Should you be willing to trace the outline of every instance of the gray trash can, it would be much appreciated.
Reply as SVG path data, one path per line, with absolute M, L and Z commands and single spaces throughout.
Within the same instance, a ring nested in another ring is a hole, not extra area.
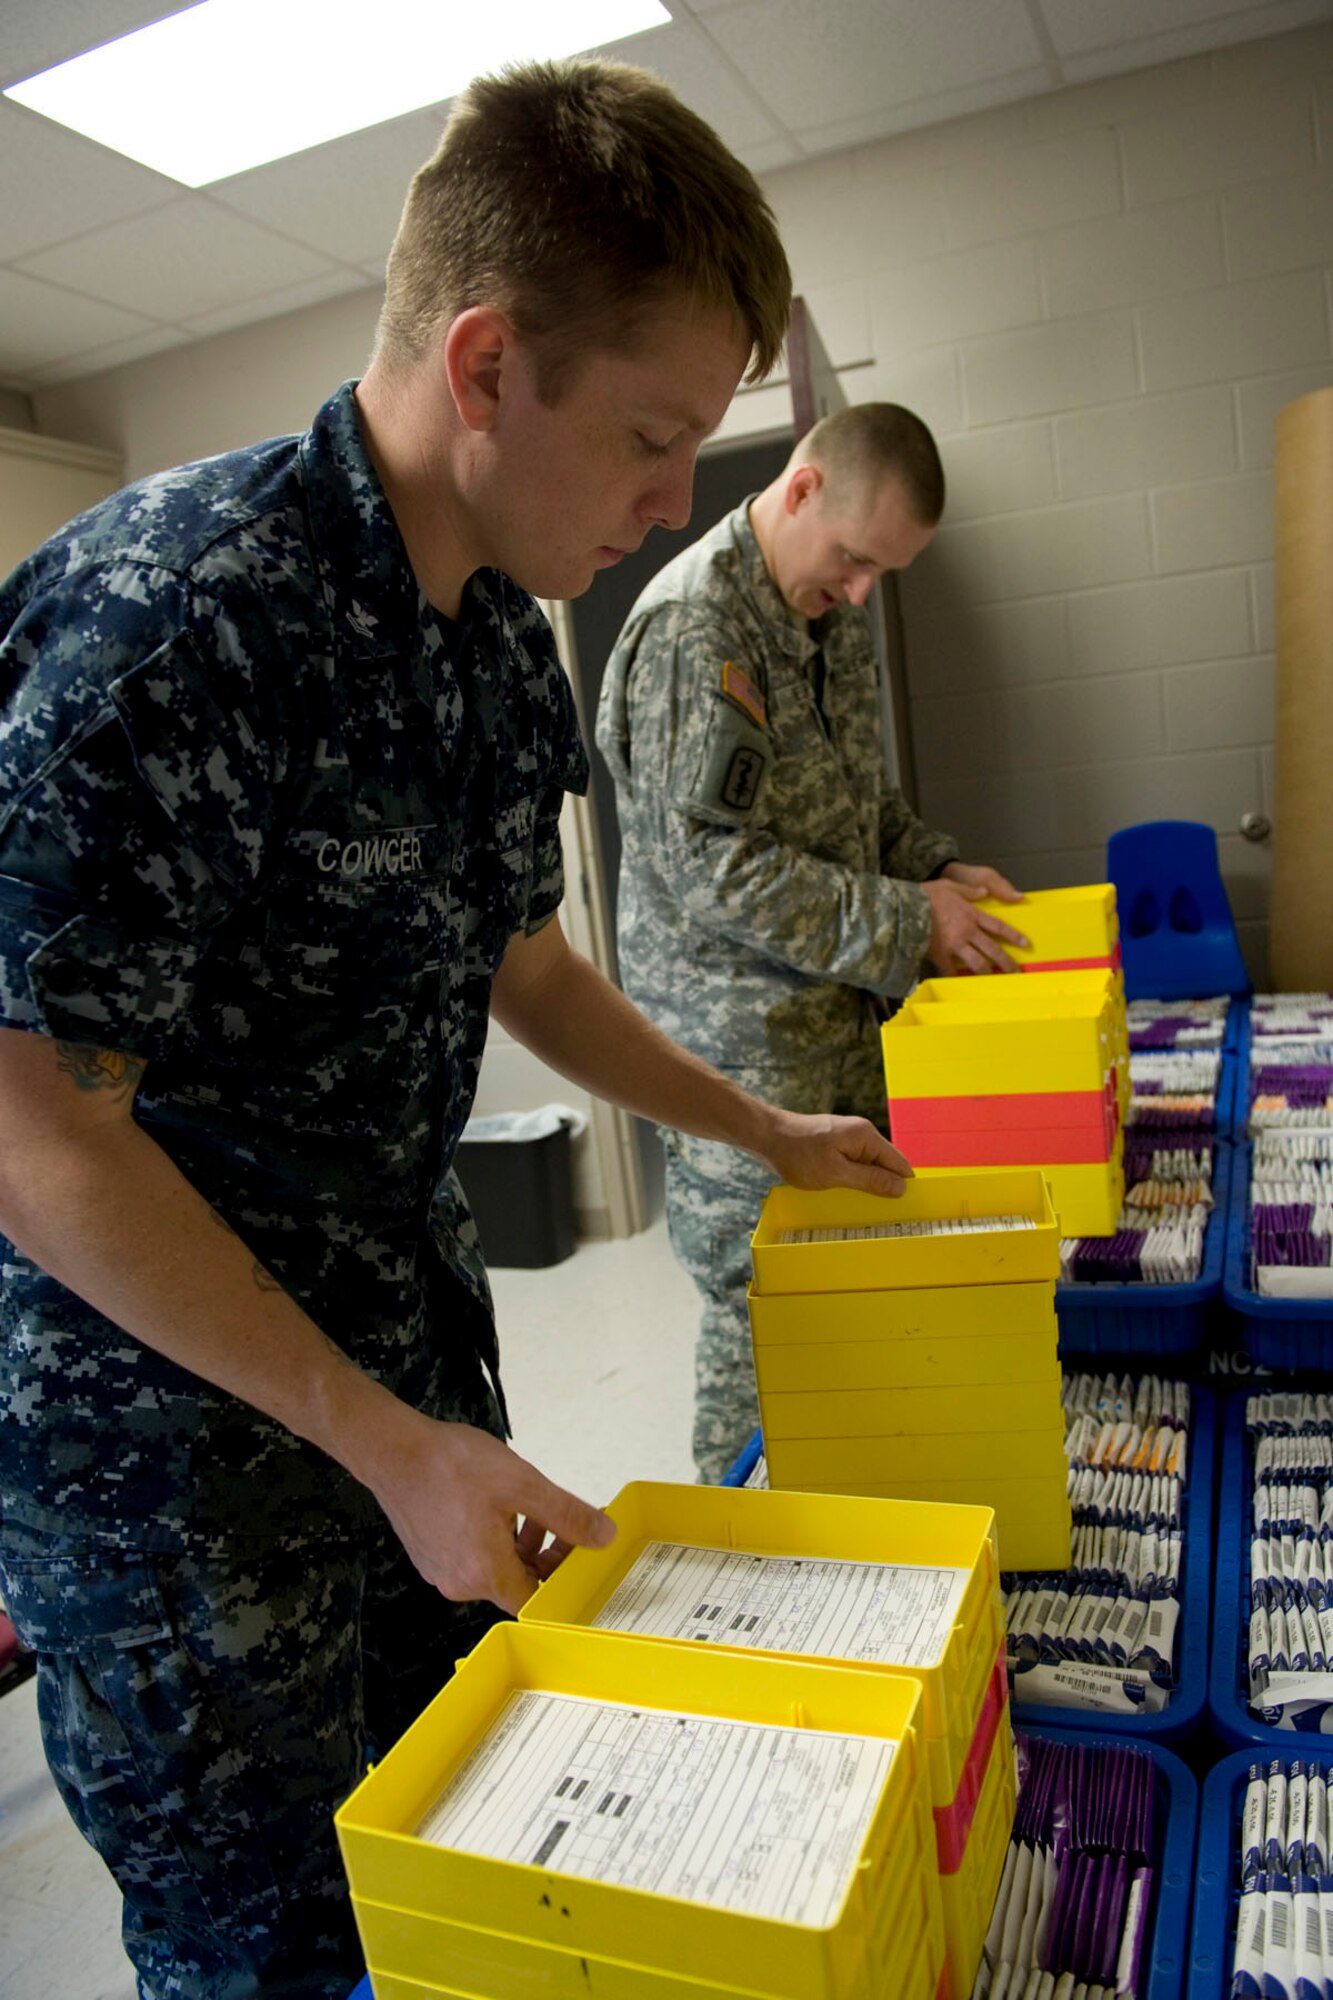
M 472 1210 L 487 1262 L 498 1267 L 539 1268 L 568 1259 L 575 1247 L 572 1183 L 571 1139 L 585 1122 L 577 1112 L 550 1105 L 535 1112 L 491 1115 L 473 1119 L 465 1128 L 453 1163 Z

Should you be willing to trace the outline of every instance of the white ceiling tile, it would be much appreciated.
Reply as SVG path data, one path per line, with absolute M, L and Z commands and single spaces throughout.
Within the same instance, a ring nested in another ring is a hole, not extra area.
M 369 288 L 360 272 L 341 268 L 300 284 L 280 289 L 257 300 L 240 301 L 211 313 L 192 317 L 182 323 L 188 332 L 198 337 L 205 337 L 275 317 L 355 291 Z
M 756 176 L 778 171 L 787 166 L 798 164 L 805 156 L 795 140 L 785 138 L 777 138 L 754 145 L 734 148 L 739 158 Z
M 4 164 L 4 200 L 0 208 L 0 260 L 9 260 L 166 203 L 179 194 L 179 185 L 21 107 L 0 99 L 0 158 Z
M 178 321 L 222 309 L 242 298 L 260 298 L 278 287 L 322 275 L 330 268 L 324 258 L 199 195 L 188 195 L 146 216 L 125 221 L 17 261 L 27 273 L 76 287 L 110 303 L 135 307 L 164 320 Z
M 92 48 L 181 10 L 195 0 L 3 0 L 3 37 L 0 41 L 0 88 L 26 78 Z
M 1333 20 L 1333 0 L 1280 0 L 1260 13 L 1251 5 L 1247 11 L 1137 39 L 1129 39 L 1063 59 L 1062 67 L 1067 80 L 1072 84 L 1118 75 L 1225 48 L 1258 35 L 1277 34 L 1309 24 L 1314 19 Z
M 610 44 L 600 52 L 613 60 L 631 62 L 649 70 L 673 88 L 686 104 L 726 137 L 726 143 L 740 154 L 746 148 L 757 148 L 782 134 L 752 83 L 753 72 L 748 59 L 737 60 L 713 39 L 707 27 L 683 20 Z M 775 0 L 760 0 L 766 11 Z
M 359 264 L 378 259 L 381 272 L 397 226 L 410 179 L 435 150 L 443 127 L 443 115 L 415 113 L 214 183 L 207 190 L 213 199 L 341 261 Z
M 1052 87 L 1045 69 L 1028 69 L 966 88 L 896 106 L 847 121 L 799 127 L 796 135 L 801 145 L 812 153 L 834 152 L 966 116 L 1007 103 L 1025 101 Z
M 9 375 L 22 375 L 33 368 L 151 329 L 149 318 L 60 289 L 11 269 L 0 269 L 0 370 Z
M 1041 65 L 1043 55 L 1022 0 L 926 0 L 843 0 L 836 6 L 811 7 L 808 0 L 744 0 L 708 18 L 708 31 L 740 67 L 783 126 L 794 131 L 845 122 L 932 95 L 939 95 Z
M 1183 30 L 1205 30 L 1203 39 L 1193 38 L 1184 52 L 1233 39 L 1226 25 L 1232 17 L 1251 17 L 1244 33 L 1277 33 L 1294 22 L 1281 18 L 1289 12 L 1288 0 L 1119 0 L 1111 7 L 1103 0 L 1039 0 L 1040 10 L 1059 56 L 1078 56 L 1098 49 L 1123 48 L 1140 41 L 1170 41 Z M 1308 9 L 1301 18 L 1312 18 Z
M 64 381 L 94 375 L 187 343 L 190 336 L 178 328 L 162 326 L 136 336 L 103 345 L 30 370 L 30 379 L 36 386 L 50 386 Z

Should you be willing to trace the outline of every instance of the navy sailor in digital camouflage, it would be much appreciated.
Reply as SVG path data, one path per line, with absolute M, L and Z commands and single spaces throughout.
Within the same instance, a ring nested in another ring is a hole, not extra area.
M 1013 970 L 1003 946 L 1022 933 L 973 907 L 987 893 L 1016 901 L 1019 893 L 993 869 L 962 864 L 953 838 L 926 828 L 887 775 L 878 678 L 865 602 L 882 572 L 903 569 L 928 545 L 944 505 L 944 477 L 933 438 L 918 418 L 894 404 L 862 404 L 825 418 L 800 442 L 782 473 L 664 567 L 635 602 L 605 671 L 596 739 L 615 780 L 622 846 L 617 926 L 624 989 L 660 1028 L 758 1095 L 796 1111 L 856 1111 L 885 1123 L 885 1096 L 878 1030 L 887 1003 L 907 993 L 927 959 L 942 970 Z M 746 1305 L 750 1237 L 773 1174 L 752 1154 L 680 1131 L 664 1131 L 668 1217 L 674 1251 L 699 1288 L 703 1308 L 696 1357 L 695 1458 L 703 1479 L 718 1479 L 759 1422 Z
M 559 1071 L 643 1114 L 755 1152 L 786 1179 L 900 1191 L 902 1160 L 865 1120 L 795 1116 L 757 1101 L 658 1033 L 562 936 L 559 814 L 588 773 L 570 690 L 535 598 L 573 596 L 656 525 L 688 519 L 694 459 L 746 369 L 761 376 L 779 352 L 791 294 L 787 265 L 759 188 L 702 123 L 643 71 L 579 62 L 525 67 L 470 85 L 408 195 L 371 365 L 327 400 L 308 431 L 147 478 L 66 527 L 0 588 L 0 1596 L 38 1663 L 38 1706 L 49 1763 L 73 1816 L 124 1892 L 123 1935 L 143 2000 L 343 1999 L 362 1969 L 330 1816 L 492 1619 L 517 1609 L 570 1543 L 605 1543 L 612 1524 L 510 1449 L 486 1272 L 451 1160 L 472 1100 L 489 1015 Z

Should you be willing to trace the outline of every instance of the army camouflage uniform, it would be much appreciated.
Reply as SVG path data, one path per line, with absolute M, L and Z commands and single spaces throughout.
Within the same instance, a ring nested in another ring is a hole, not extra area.
M 493 973 L 511 935 L 547 921 L 563 895 L 558 819 L 564 789 L 586 784 L 586 757 L 548 628 L 532 601 L 496 571 L 474 575 L 451 622 L 421 598 L 344 385 L 306 433 L 144 480 L 69 525 L 0 588 L 0 1023 L 147 1061 L 133 1114 L 258 1261 L 361 1367 L 421 1411 L 506 1434 L 493 1319 L 476 1233 L 450 1163 L 475 1090 Z M 110 1863 L 126 1896 L 125 1939 L 149 2000 L 235 2000 L 258 1993 L 342 1998 L 360 1970 L 329 1816 L 376 1746 L 382 1751 L 496 1614 L 488 1605 L 449 1606 L 413 1573 L 368 1492 L 314 1447 L 125 1334 L 9 1245 L 0 1245 L 0 1594 L 39 1661 L 39 1703 L 49 1759 L 81 1828 Z
M 606 668 L 596 738 L 615 780 L 623 843 L 617 928 L 623 988 L 661 1030 L 767 1101 L 801 1112 L 851 1111 L 885 1122 L 876 1000 L 904 994 L 916 978 L 930 935 L 930 903 L 919 885 L 957 855 L 955 842 L 924 827 L 886 777 L 876 668 L 865 613 L 844 605 L 813 624 L 787 607 L 765 566 L 744 503 L 663 569 L 636 601 Z M 754 1429 L 757 1413 L 745 1301 L 751 1231 L 773 1174 L 762 1163 L 723 1145 L 666 1132 L 668 1221 L 675 1252 L 704 1297 L 696 1366 L 695 1457 L 703 1478 L 718 1479 Z

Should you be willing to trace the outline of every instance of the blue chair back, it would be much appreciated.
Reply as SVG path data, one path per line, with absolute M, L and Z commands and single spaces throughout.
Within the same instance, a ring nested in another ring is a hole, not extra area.
M 1220 869 L 1215 831 L 1204 823 L 1164 820 L 1125 827 L 1109 837 L 1106 872 L 1116 888 L 1126 997 L 1185 998 L 1219 994 L 1244 995 L 1251 991 Z

